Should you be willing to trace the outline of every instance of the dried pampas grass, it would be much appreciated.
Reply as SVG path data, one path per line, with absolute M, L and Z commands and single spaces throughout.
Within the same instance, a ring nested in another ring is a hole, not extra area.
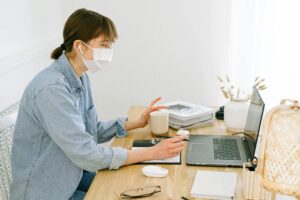
M 227 74 L 223 80 L 220 76 L 216 76 L 219 81 L 221 85 L 220 89 L 224 97 L 233 101 L 249 101 L 251 97 L 251 95 L 250 94 L 246 94 L 246 92 L 242 90 L 238 87 L 235 87 L 232 83 L 228 75 Z M 267 89 L 266 85 L 265 84 L 265 79 L 261 78 L 258 76 L 254 79 L 254 83 L 253 86 L 254 86 L 259 90 L 263 90 Z

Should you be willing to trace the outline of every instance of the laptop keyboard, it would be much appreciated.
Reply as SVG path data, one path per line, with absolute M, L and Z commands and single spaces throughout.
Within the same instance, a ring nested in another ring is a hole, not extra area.
M 223 138 L 214 138 L 213 140 L 214 154 L 214 158 L 217 160 L 241 160 L 237 142 L 235 139 Z

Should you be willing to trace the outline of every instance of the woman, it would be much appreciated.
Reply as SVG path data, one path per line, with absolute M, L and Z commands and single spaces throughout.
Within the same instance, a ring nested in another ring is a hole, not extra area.
M 50 199 L 58 200 L 73 199 L 83 199 L 95 174 L 91 172 L 107 168 L 112 169 L 117 169 L 121 166 L 148 160 L 168 158 L 177 155 L 184 146 L 183 137 L 178 137 L 166 140 L 153 147 L 141 150 L 128 150 L 121 148 L 110 148 L 100 147 L 96 145 L 109 140 L 115 136 L 124 138 L 129 130 L 146 126 L 150 113 L 166 107 L 154 105 L 160 98 L 153 101 L 137 120 L 128 122 L 126 116 L 115 120 L 104 122 L 98 120 L 91 93 L 90 84 L 86 71 L 94 72 L 98 71 L 111 61 L 112 55 L 112 44 L 117 38 L 117 33 L 114 24 L 110 19 L 95 12 L 84 9 L 78 9 L 66 21 L 63 33 L 64 41 L 62 45 L 54 50 L 51 56 L 55 61 L 48 67 L 42 71 L 32 80 L 24 91 L 15 128 L 12 151 L 12 167 L 13 181 L 11 187 L 11 200 L 26 199 L 30 200 L 41 199 L 45 200 Z

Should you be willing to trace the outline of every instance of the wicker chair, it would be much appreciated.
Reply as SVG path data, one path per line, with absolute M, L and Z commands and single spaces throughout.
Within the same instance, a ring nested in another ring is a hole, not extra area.
M 0 112 L 0 199 L 3 200 L 9 200 L 10 192 L 10 184 L 12 179 L 11 168 L 11 160 L 10 158 L 11 154 L 11 150 L 13 138 L 13 134 L 14 126 L 17 114 L 17 111 L 19 106 L 19 102 L 18 102 L 1 111 Z
M 300 104 L 295 100 L 284 99 L 279 106 L 277 106 L 268 112 L 264 121 L 262 141 L 259 154 L 258 171 L 262 178 L 262 184 L 264 188 L 272 193 L 272 199 L 275 199 L 275 193 L 279 193 L 293 196 L 299 199 L 300 197 L 300 136 L 299 132 L 300 128 Z

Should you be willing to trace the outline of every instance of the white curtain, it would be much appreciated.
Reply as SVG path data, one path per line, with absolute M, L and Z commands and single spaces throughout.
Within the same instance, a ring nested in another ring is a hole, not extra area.
M 235 70 L 231 70 L 234 81 L 242 87 L 250 89 L 254 79 L 258 75 L 266 79 L 268 90 L 261 92 L 267 104 L 267 108 L 277 105 L 282 98 L 289 98 L 300 99 L 300 79 L 299 75 L 300 55 L 300 0 L 232 0 L 231 5 L 230 34 L 228 54 L 228 65 Z

